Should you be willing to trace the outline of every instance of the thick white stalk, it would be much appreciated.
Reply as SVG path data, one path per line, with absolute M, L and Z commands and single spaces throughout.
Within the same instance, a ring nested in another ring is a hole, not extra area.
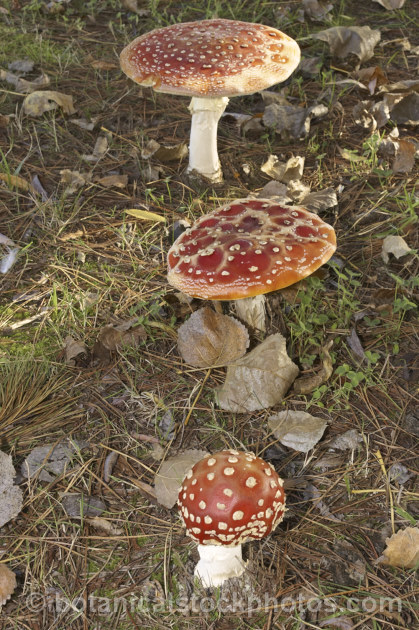
M 218 156 L 217 147 L 217 134 L 218 122 L 226 107 L 229 100 L 227 97 L 214 98 L 201 98 L 193 97 L 189 106 L 192 117 L 189 150 L 189 163 L 187 172 L 196 171 L 214 183 L 222 181 L 222 173 Z
M 265 332 L 266 330 L 266 300 L 265 295 L 257 295 L 259 296 L 239 299 L 234 302 L 236 313 L 239 318 L 253 328 Z
M 237 577 L 243 574 L 245 570 L 245 564 L 242 558 L 242 552 L 241 545 L 231 547 L 227 547 L 219 545 L 198 545 L 198 550 L 200 559 L 195 569 L 195 576 L 200 579 L 204 587 L 215 587 L 219 586 L 225 581 L 230 578 Z

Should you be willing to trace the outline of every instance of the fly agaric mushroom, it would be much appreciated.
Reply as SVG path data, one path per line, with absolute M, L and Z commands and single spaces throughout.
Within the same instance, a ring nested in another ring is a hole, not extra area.
M 235 300 L 237 313 L 245 322 L 252 323 L 249 312 L 260 311 L 255 319 L 261 323 L 257 327 L 264 329 L 265 311 L 264 303 L 256 298 L 269 292 L 284 288 L 311 274 L 331 257 L 336 248 L 336 237 L 333 228 L 316 215 L 299 206 L 285 206 L 270 199 L 256 199 L 248 198 L 231 202 L 197 220 L 193 225 L 179 236 L 168 252 L 168 282 L 179 290 L 192 297 L 215 300 Z
M 143 86 L 151 86 L 156 91 L 193 97 L 189 109 L 192 115 L 188 172 L 197 171 L 212 182 L 223 181 L 217 150 L 217 128 L 218 122 L 228 103 L 228 97 L 255 93 L 287 79 L 299 64 L 301 50 L 295 41 L 277 29 L 263 25 L 223 19 L 211 19 L 177 24 L 154 30 L 138 37 L 123 50 L 120 56 L 122 70 L 133 80 Z
M 245 565 L 242 558 L 241 544 L 251 539 L 259 539 L 270 534 L 283 519 L 285 507 L 285 497 L 283 489 L 283 481 L 278 475 L 272 465 L 252 453 L 233 450 L 225 450 L 212 455 L 207 455 L 188 471 L 179 492 L 178 506 L 189 536 L 198 543 L 199 561 L 195 569 L 195 574 L 202 582 L 205 587 L 218 586 L 231 577 L 238 577 L 245 571 Z

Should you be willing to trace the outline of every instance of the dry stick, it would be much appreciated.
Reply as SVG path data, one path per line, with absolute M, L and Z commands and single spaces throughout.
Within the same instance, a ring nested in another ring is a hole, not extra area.
M 378 449 L 374 454 L 376 457 L 379 463 L 385 479 L 387 488 L 387 493 L 389 498 L 390 506 L 390 510 L 392 530 L 393 534 L 395 533 L 395 524 L 394 505 L 392 493 L 391 491 L 389 479 L 381 453 Z

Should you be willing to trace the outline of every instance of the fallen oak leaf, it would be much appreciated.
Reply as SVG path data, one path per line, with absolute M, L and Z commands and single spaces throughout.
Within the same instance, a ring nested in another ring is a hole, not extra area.
M 402 568 L 417 568 L 419 563 L 419 527 L 407 527 L 400 530 L 389 538 L 386 539 L 386 547 L 382 554 L 377 561 L 379 563 Z
M 195 367 L 220 367 L 233 362 L 244 355 L 249 345 L 249 337 L 246 327 L 236 319 L 216 312 L 208 306 L 194 312 L 186 322 L 179 327 L 178 334 L 178 351 L 186 363 Z
M 62 108 L 64 113 L 70 115 L 76 113 L 73 103 L 73 96 L 53 91 L 36 91 L 26 96 L 23 102 L 23 112 L 27 115 L 38 117 L 46 112 L 57 108 L 57 106 Z
M 325 382 L 330 378 L 333 372 L 333 366 L 331 357 L 329 351 L 333 344 L 333 340 L 330 340 L 322 349 L 320 355 L 322 359 L 322 366 L 318 373 L 312 376 L 298 378 L 294 383 L 293 391 L 298 394 L 308 394 Z

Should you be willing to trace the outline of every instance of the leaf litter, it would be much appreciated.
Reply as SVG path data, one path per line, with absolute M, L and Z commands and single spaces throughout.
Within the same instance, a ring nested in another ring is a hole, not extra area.
M 154 478 L 154 486 L 156 497 L 159 503 L 169 509 L 173 507 L 177 501 L 180 486 L 188 470 L 196 463 L 208 454 L 208 451 L 197 449 L 186 449 L 186 450 L 165 460 L 160 467 Z
M 0 528 L 7 523 L 15 518 L 19 514 L 22 509 L 23 503 L 23 494 L 19 486 L 14 484 L 14 480 L 16 473 L 15 469 L 13 465 L 11 456 L 0 450 Z
M 216 312 L 208 306 L 194 312 L 189 318 L 178 330 L 178 351 L 186 363 L 195 367 L 217 367 L 224 366 L 235 361 L 244 355 L 249 345 L 249 337 L 246 327 L 236 319 Z

